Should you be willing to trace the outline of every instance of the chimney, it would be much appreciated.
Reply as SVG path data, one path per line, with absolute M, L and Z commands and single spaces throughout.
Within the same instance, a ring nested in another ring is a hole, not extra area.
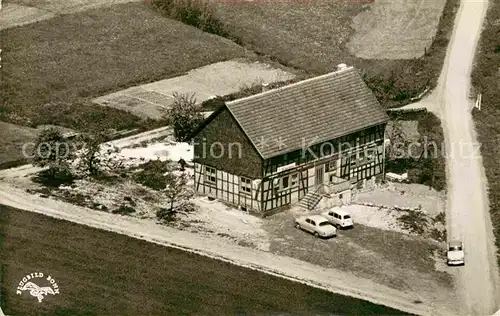
M 339 64 L 337 65 L 337 69 L 338 71 L 343 70 L 347 68 L 347 65 L 344 63 Z
M 260 92 L 265 92 L 269 90 L 269 83 L 263 83 L 261 87 L 262 87 L 262 91 Z

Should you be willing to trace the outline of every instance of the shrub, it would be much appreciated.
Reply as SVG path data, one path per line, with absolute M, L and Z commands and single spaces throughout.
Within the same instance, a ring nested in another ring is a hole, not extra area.
M 166 185 L 165 178 L 165 173 L 169 171 L 169 162 L 163 162 L 159 160 L 149 161 L 139 166 L 141 170 L 133 176 L 134 181 L 152 189 L 158 191 L 165 189 Z
M 213 34 L 225 37 L 230 37 L 224 25 L 216 16 L 215 8 L 207 1 L 199 0 L 154 0 L 151 2 L 154 7 L 168 17 L 182 22 L 200 29 L 201 30 Z
M 167 222 L 171 222 L 175 220 L 176 211 L 172 209 L 168 208 L 161 208 L 156 212 L 156 216 L 158 220 L 161 220 Z
M 424 234 L 428 225 L 428 221 L 426 217 L 422 212 L 416 211 L 406 211 L 406 214 L 400 216 L 398 219 L 401 223 L 403 227 L 411 232 L 422 235 Z
M 71 149 L 72 149 L 71 143 L 63 137 L 62 133 L 59 129 L 53 128 L 49 128 L 41 131 L 36 140 L 33 155 L 33 164 L 40 167 L 48 167 L 47 171 L 45 171 L 43 175 L 49 180 L 54 180 L 58 174 L 69 173 L 69 166 L 72 155 Z
M 436 223 L 440 223 L 444 225 L 445 225 L 446 220 L 446 216 L 445 212 L 441 212 L 434 217 L 434 222 Z
M 115 209 L 111 212 L 114 214 L 126 215 L 131 214 L 136 212 L 134 208 L 126 205 L 122 205 L 116 209 Z
M 41 184 L 47 187 L 57 188 L 61 185 L 70 185 L 74 183 L 75 178 L 73 174 L 67 170 L 58 171 L 54 174 L 49 170 L 43 170 L 39 172 L 32 178 L 33 182 Z
M 160 208 L 156 213 L 156 215 L 157 219 L 162 221 L 169 222 L 176 220 L 176 215 L 179 213 L 187 213 L 194 212 L 196 209 L 196 205 L 191 202 L 185 202 L 180 204 L 173 208 L 169 207 L 165 208 Z
M 125 196 L 124 199 L 124 201 L 128 202 L 131 206 L 136 206 L 136 202 L 132 199 L 133 198 L 129 196 Z
M 442 242 L 446 240 L 446 230 L 442 230 L 435 228 L 433 228 L 430 232 L 430 237 L 435 240 L 439 242 Z

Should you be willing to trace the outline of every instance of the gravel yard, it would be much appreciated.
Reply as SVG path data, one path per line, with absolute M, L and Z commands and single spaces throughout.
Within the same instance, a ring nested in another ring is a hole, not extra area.
M 445 211 L 446 196 L 445 192 L 439 192 L 427 186 L 416 184 L 409 184 L 388 182 L 387 185 L 374 191 L 362 192 L 355 194 L 354 201 L 356 203 L 371 203 L 377 206 L 397 206 L 407 208 L 417 208 L 420 206 L 422 211 L 430 216 L 435 216 Z

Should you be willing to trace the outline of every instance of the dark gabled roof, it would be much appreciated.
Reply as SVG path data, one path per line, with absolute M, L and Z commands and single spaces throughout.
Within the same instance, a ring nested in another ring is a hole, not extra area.
M 371 91 L 366 85 L 357 71 L 352 66 L 341 70 L 248 97 L 225 103 L 227 107 L 261 155 L 265 159 L 304 148 L 304 143 L 308 146 L 330 140 L 373 126 L 387 122 L 389 118 Z

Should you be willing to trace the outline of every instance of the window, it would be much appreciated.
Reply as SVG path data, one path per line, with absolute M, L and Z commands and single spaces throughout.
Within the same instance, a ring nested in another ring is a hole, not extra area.
M 343 194 L 339 194 L 339 199 L 342 200 L 343 198 Z
M 293 187 L 297 186 L 298 182 L 298 174 L 296 173 L 294 174 L 292 174 L 291 177 L 291 186 Z
M 240 177 L 240 192 L 247 194 L 250 194 L 251 192 L 252 184 L 252 180 L 244 177 Z
M 289 185 L 289 178 L 290 177 L 286 176 L 282 178 L 282 182 L 281 189 L 287 189 Z
M 354 155 L 350 157 L 350 165 L 352 166 L 356 165 L 356 155 Z
M 204 178 L 205 182 L 215 184 L 216 182 L 216 169 L 211 167 L 205 166 L 205 171 Z
M 325 164 L 325 172 L 331 172 L 336 170 L 337 164 L 336 166 L 336 162 L 337 161 L 333 160 L 328 162 Z

